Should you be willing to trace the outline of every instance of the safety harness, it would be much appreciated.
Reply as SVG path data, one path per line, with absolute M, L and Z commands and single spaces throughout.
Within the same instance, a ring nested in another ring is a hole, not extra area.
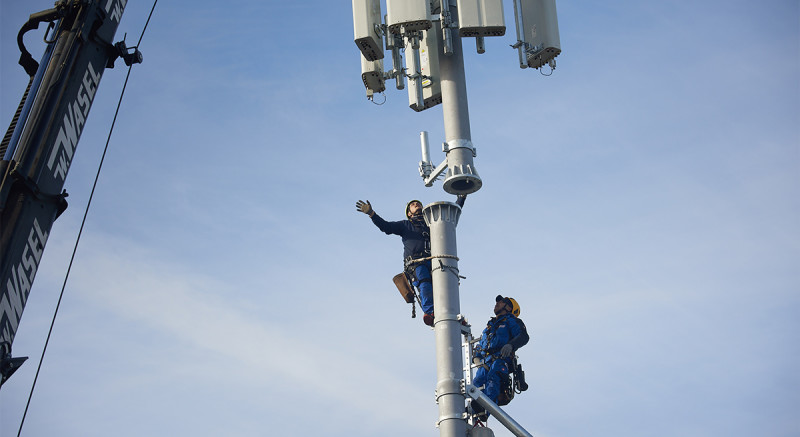
M 498 399 L 498 406 L 503 406 L 508 404 L 514 397 L 515 393 L 520 393 L 528 389 L 528 385 L 525 381 L 525 376 L 521 364 L 518 363 L 516 354 L 512 352 L 509 373 L 501 376 L 501 387 Z M 486 349 L 486 358 L 491 358 L 493 360 L 506 360 L 499 355 L 503 346 Z M 491 341 L 497 333 L 497 329 L 491 329 L 487 335 L 487 344 L 491 344 Z M 508 331 L 509 341 L 514 338 L 510 326 L 506 322 L 505 327 Z M 527 329 L 524 323 L 521 319 L 517 318 L 522 328 L 527 334 Z M 479 365 L 488 371 L 489 367 L 486 363 L 485 357 L 484 362 Z M 508 318 L 511 314 L 506 314 L 500 317 Z M 501 323 L 498 317 L 496 323 Z

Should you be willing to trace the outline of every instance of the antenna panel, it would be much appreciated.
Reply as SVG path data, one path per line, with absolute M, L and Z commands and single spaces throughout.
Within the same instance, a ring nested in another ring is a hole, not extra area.
M 353 17 L 354 27 L 354 40 L 364 58 L 369 61 L 375 61 L 384 57 L 382 35 L 378 33 L 381 23 L 381 13 L 380 0 L 352 0 Z
M 521 4 L 522 35 L 525 49 L 527 63 L 528 67 L 537 68 L 542 67 L 561 53 L 561 49 L 555 0 L 519 0 Z
M 383 75 L 383 60 L 381 59 L 374 61 L 369 61 L 362 57 L 361 60 L 362 80 L 368 92 L 368 96 L 374 93 L 382 93 L 385 89 L 385 83 Z
M 421 107 L 414 103 L 411 95 L 409 95 L 410 108 L 418 112 L 435 106 L 442 103 L 441 84 L 441 78 L 439 68 L 440 47 L 439 42 L 442 37 L 441 27 L 436 20 L 430 29 L 423 31 L 419 49 L 420 53 L 421 74 L 428 77 L 422 80 L 423 94 L 423 106 Z M 407 43 L 406 48 L 406 53 L 410 53 L 411 49 Z M 408 91 L 411 92 L 411 86 Z
M 502 0 L 459 0 L 457 6 L 458 12 L 459 35 L 463 37 L 473 37 L 504 36 L 506 28 L 504 20 L 504 13 Z
M 399 34 L 409 31 L 426 30 L 431 27 L 431 12 L 429 0 L 387 0 L 387 23 L 389 31 L 394 34 Z

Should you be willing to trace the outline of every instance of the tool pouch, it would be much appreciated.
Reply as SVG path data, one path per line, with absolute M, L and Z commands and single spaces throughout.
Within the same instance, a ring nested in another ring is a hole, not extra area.
M 523 370 L 521 364 L 517 364 L 514 374 L 515 383 L 517 391 L 521 392 L 526 391 L 529 387 L 525 380 L 525 375 Z
M 393 281 L 401 295 L 406 303 L 414 303 L 415 295 L 413 289 L 410 284 L 404 272 L 393 276 Z
M 514 397 L 515 392 L 513 383 L 511 375 L 507 375 L 501 378 L 501 389 L 498 397 L 497 406 L 503 406 L 509 404 Z

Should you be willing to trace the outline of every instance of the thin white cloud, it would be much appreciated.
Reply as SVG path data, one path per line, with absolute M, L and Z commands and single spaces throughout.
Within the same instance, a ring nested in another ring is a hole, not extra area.
M 300 326 L 308 315 L 300 313 L 289 325 L 270 322 L 270 313 L 256 314 L 242 307 L 235 288 L 222 283 L 205 272 L 192 271 L 185 266 L 162 259 L 151 251 L 115 238 L 93 239 L 83 242 L 80 274 L 74 277 L 70 287 L 80 291 L 83 298 L 105 307 L 122 317 L 150 326 L 162 336 L 173 337 L 211 355 L 225 357 L 236 362 L 236 368 L 248 370 L 245 374 L 228 376 L 264 386 L 289 385 L 340 403 L 371 417 L 379 417 L 388 422 L 402 422 L 403 412 L 387 410 L 372 400 L 369 393 L 377 389 L 408 400 L 416 399 L 415 405 L 426 400 L 401 377 L 374 367 L 367 361 L 355 360 L 348 350 L 356 345 L 348 344 L 346 332 L 313 336 Z M 292 294 L 300 294 L 300 290 L 288 290 L 276 305 L 290 304 Z

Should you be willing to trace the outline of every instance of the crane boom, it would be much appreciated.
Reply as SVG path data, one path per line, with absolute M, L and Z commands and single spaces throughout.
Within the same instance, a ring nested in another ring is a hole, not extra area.
M 20 31 L 18 42 L 22 53 L 20 62 L 32 80 L 9 130 L 14 134 L 4 138 L 0 153 L 0 272 L 0 385 L 20 366 L 24 358 L 11 358 L 11 347 L 53 223 L 67 205 L 63 188 L 81 134 L 105 68 L 112 68 L 115 60 L 122 55 L 128 65 L 142 60 L 137 49 L 131 55 L 123 42 L 116 44 L 112 42 L 128 0 L 62 0 L 56 2 L 55 8 L 33 14 Z M 24 47 L 22 35 L 43 22 L 48 22 L 52 31 L 41 64 L 36 63 Z

